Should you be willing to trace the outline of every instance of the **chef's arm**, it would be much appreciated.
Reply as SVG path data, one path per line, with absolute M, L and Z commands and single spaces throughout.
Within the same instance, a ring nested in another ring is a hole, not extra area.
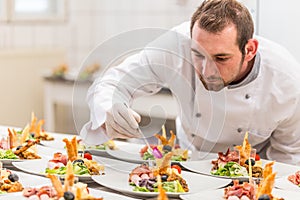
M 105 126 L 104 123 L 106 119 L 106 114 L 109 109 L 111 109 L 114 104 L 120 103 L 129 105 L 134 98 L 141 96 L 150 95 L 158 92 L 162 87 L 154 73 L 152 72 L 147 60 L 143 59 L 143 52 L 129 57 L 120 65 L 109 69 L 103 77 L 98 77 L 88 91 L 87 100 L 90 111 L 90 120 L 81 130 L 80 134 L 84 141 L 89 144 L 102 143 L 112 138 L 106 134 Z
M 274 160 L 291 164 L 300 165 L 300 103 L 299 99 L 293 102 L 293 109 L 291 109 L 291 113 L 290 117 L 286 119 L 281 122 L 273 133 L 270 140 L 270 146 L 267 150 L 266 154 L 268 159 Z
M 182 92 L 183 83 L 181 83 L 187 79 L 181 74 L 182 66 L 190 63 L 189 57 L 190 49 L 186 48 L 189 43 L 187 36 L 170 30 L 149 44 L 138 54 L 131 56 L 118 66 L 110 69 L 107 72 L 104 76 L 96 80 L 89 90 L 87 99 L 90 110 L 90 120 L 83 128 L 81 132 L 81 136 L 88 144 L 93 142 L 102 143 L 110 138 L 106 133 L 103 125 L 106 119 L 106 113 L 111 109 L 114 104 L 121 103 L 121 104 L 125 103 L 130 107 L 132 100 L 138 97 L 148 95 L 154 94 L 160 91 L 162 87 L 168 87 L 172 84 L 174 90 L 179 90 Z

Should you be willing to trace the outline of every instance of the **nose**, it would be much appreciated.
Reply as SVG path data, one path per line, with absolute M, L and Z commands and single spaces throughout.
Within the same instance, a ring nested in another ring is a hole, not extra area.
M 220 77 L 219 71 L 216 65 L 213 60 L 209 59 L 205 59 L 203 63 L 202 74 L 205 78 L 218 77 Z

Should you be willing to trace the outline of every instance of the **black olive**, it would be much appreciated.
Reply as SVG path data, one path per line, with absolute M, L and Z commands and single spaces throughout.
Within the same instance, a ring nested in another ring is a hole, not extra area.
M 163 147 L 163 151 L 169 152 L 172 151 L 172 147 L 169 145 L 164 145 Z
M 161 174 L 161 179 L 163 182 L 167 181 L 168 177 L 168 175 L 167 174 L 163 174 L 162 176 Z
M 30 135 L 33 139 L 35 137 L 35 133 L 30 133 Z
M 73 164 L 77 163 L 82 164 L 84 164 L 84 161 L 81 159 L 76 159 L 78 160 L 74 160 L 73 163 Z
M 251 161 L 251 166 L 254 166 L 255 164 L 255 160 L 254 159 L 250 159 Z M 245 162 L 245 164 L 249 165 L 249 160 L 248 158 Z
M 258 199 L 259 200 L 270 200 L 270 196 L 266 194 L 261 195 Z
M 68 191 L 67 191 L 65 192 L 64 193 L 64 199 L 67 200 L 74 200 L 75 198 L 74 194 L 72 192 Z
M 19 178 L 17 174 L 13 173 L 11 173 L 8 177 L 8 178 L 11 182 L 15 182 L 19 180 Z
M 22 147 L 22 145 L 19 145 L 16 149 L 16 150 L 20 150 Z

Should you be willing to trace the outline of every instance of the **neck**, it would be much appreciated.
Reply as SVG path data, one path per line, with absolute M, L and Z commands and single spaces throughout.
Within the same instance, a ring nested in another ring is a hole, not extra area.
M 237 79 L 230 83 L 230 85 L 234 85 L 239 83 L 241 82 L 248 76 L 252 69 L 254 65 L 255 57 L 250 61 L 248 62 L 246 67 L 245 69 L 240 75 Z

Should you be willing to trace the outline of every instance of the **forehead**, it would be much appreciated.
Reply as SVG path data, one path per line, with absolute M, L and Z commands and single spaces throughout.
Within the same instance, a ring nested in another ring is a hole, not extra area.
M 200 28 L 196 23 L 192 30 L 192 41 L 193 39 L 192 46 L 194 48 L 201 49 L 205 49 L 209 54 L 214 53 L 218 53 L 226 51 L 231 51 L 238 50 L 237 37 L 237 31 L 235 26 L 230 24 L 221 31 L 216 33 L 209 32 L 205 30 Z

